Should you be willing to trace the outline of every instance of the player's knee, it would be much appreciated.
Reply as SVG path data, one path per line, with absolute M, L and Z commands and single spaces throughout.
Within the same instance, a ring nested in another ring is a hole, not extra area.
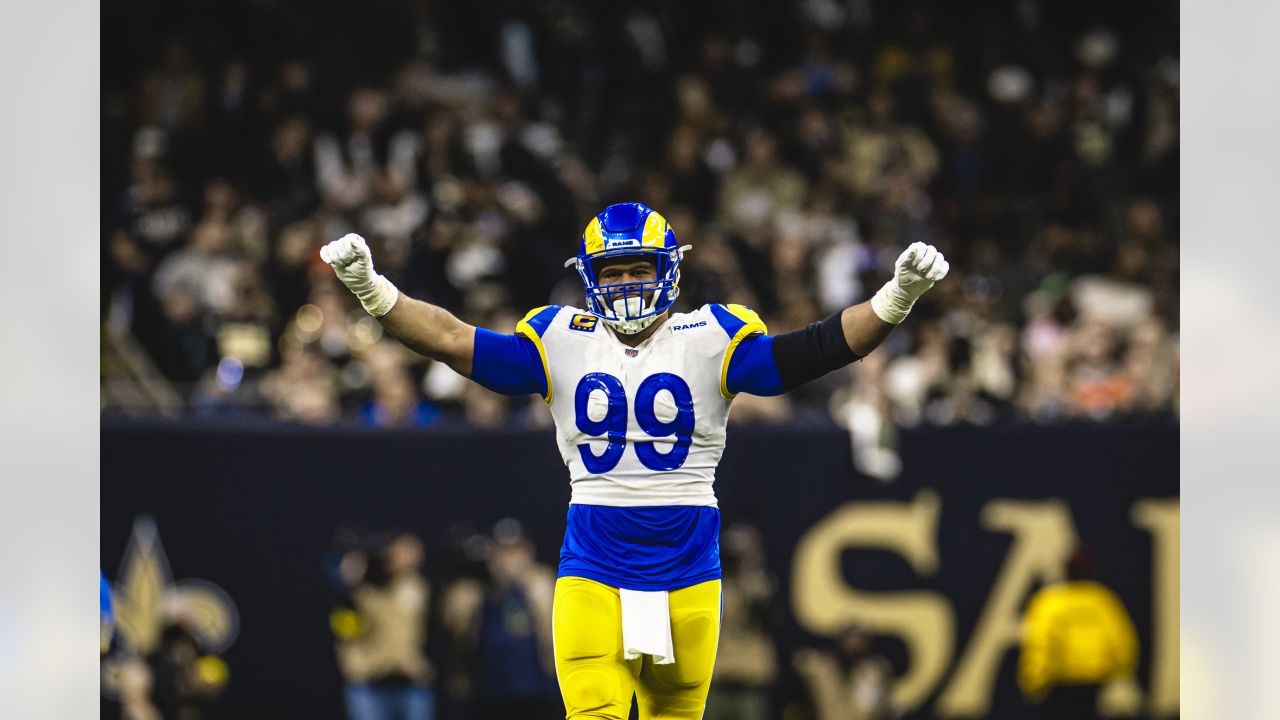
M 685 693 L 696 690 L 709 682 L 711 678 L 711 668 L 693 667 L 687 664 L 680 667 L 673 666 L 663 671 L 655 672 L 656 679 L 655 690 L 664 695 L 675 693 Z
M 688 672 L 688 668 L 676 669 L 681 664 L 678 659 L 675 665 L 661 666 L 662 670 L 656 669 L 637 691 L 641 711 L 640 716 L 648 720 L 696 720 L 702 717 L 709 687 L 710 671 L 700 671 Z
M 605 718 L 623 720 L 630 707 L 630 702 L 626 703 L 626 710 L 618 711 L 622 703 L 618 703 L 622 688 L 615 669 L 605 667 L 588 665 L 568 669 L 560 679 L 565 704 L 567 718 Z

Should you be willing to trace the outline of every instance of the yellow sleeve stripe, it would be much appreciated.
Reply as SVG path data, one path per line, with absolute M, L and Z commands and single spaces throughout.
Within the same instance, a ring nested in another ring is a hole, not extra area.
M 532 310 L 517 324 L 515 332 L 529 339 L 535 344 L 541 360 L 546 380 L 547 391 L 543 400 L 548 404 L 552 403 L 553 391 L 552 380 L 549 368 L 547 352 L 539 334 L 528 321 L 549 306 L 543 306 Z
M 727 385 L 727 375 L 734 352 L 742 340 L 753 334 L 767 334 L 768 330 L 765 324 L 756 312 L 749 308 L 736 304 L 726 304 L 725 308 L 736 317 L 745 323 L 734 335 L 729 343 L 723 359 L 720 377 L 720 387 L 723 398 L 730 399 L 736 397 L 736 393 L 729 392 Z

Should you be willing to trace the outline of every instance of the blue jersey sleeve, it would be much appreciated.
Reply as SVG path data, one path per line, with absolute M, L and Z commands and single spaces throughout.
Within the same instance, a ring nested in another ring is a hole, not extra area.
M 712 316 L 725 333 L 728 340 L 724 362 L 721 369 L 721 393 L 728 399 L 741 392 L 763 396 L 779 395 L 786 391 L 774 358 L 772 348 L 773 338 L 769 336 L 767 327 L 757 313 L 749 307 L 735 304 L 712 304 L 707 306 Z
M 736 394 L 742 392 L 759 396 L 773 396 L 783 394 L 786 390 L 774 358 L 773 349 L 773 337 L 765 334 L 752 334 L 742 339 L 729 359 L 726 380 L 726 385 L 730 393 Z
M 521 334 L 501 334 L 478 327 L 475 336 L 473 362 L 471 379 L 494 392 L 505 395 L 548 394 L 547 379 L 541 352 L 532 340 Z

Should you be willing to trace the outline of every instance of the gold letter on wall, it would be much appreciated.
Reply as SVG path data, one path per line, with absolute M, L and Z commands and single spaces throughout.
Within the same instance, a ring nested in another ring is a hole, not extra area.
M 1178 500 L 1142 500 L 1134 505 L 1131 514 L 1134 524 L 1151 533 L 1153 546 L 1152 663 L 1150 712 L 1156 717 L 1166 717 L 1179 714 L 1180 682 L 1180 504 Z
M 1018 643 L 1022 608 L 1033 585 L 1038 581 L 1059 580 L 1063 574 L 1063 563 L 1076 542 L 1074 528 L 1069 509 L 1061 500 L 1027 501 L 996 499 L 984 506 L 982 517 L 983 526 L 989 530 L 1013 534 L 1013 543 L 969 643 L 949 684 L 937 701 L 935 708 L 940 717 L 984 717 L 988 714 L 1000 662 L 1005 652 Z
M 814 634 L 832 635 L 851 622 L 861 623 L 875 633 L 901 636 L 911 659 L 909 669 L 894 686 L 894 703 L 906 712 L 920 705 L 940 679 L 952 655 L 954 640 L 954 617 L 949 603 L 941 593 L 926 591 L 868 593 L 851 587 L 845 580 L 841 566 L 842 552 L 852 548 L 882 549 L 898 553 L 906 559 L 916 573 L 925 576 L 935 573 L 938 565 L 936 533 L 940 503 L 933 491 L 920 491 L 911 503 L 882 501 L 845 503 L 811 528 L 797 543 L 793 568 L 792 605 L 799 624 Z

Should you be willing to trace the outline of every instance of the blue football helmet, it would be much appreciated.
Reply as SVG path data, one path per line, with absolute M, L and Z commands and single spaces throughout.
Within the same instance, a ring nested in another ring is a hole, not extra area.
M 565 267 L 575 266 L 585 286 L 587 310 L 623 334 L 633 334 L 642 331 L 671 306 L 679 294 L 679 265 L 685 251 L 692 247 L 678 245 L 675 233 L 663 216 L 642 203 L 617 203 L 609 206 L 591 220 L 582 236 L 578 254 L 566 261 Z M 598 276 L 602 262 L 619 257 L 653 260 L 655 267 L 655 281 L 599 285 Z

